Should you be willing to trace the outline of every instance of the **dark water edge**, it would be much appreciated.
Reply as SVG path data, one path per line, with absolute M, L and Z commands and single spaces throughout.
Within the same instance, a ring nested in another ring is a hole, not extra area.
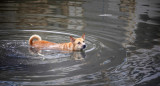
M 156 0 L 148 1 L 150 0 L 76 0 L 78 1 L 70 0 L 69 1 L 63 0 L 62 1 L 56 0 L 20 0 L 2 0 L 0 3 L 0 51 L 1 55 L 0 68 L 0 85 L 4 86 L 35 85 L 55 85 L 100 86 L 160 86 L 159 78 L 160 78 L 160 6 L 160 1 Z M 43 39 L 55 42 L 67 42 L 69 38 L 67 38 L 71 35 L 75 37 L 80 37 L 83 32 L 87 33 L 86 34 L 86 40 L 87 48 L 84 52 L 64 53 L 57 51 L 43 51 L 42 53 L 44 56 L 33 54 L 29 51 L 28 38 L 33 34 L 39 34 Z M 82 60 L 74 60 L 78 58 Z

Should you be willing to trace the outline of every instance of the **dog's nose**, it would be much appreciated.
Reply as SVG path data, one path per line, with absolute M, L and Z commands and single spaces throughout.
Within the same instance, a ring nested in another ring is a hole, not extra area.
M 86 45 L 83 45 L 83 49 L 86 48 Z

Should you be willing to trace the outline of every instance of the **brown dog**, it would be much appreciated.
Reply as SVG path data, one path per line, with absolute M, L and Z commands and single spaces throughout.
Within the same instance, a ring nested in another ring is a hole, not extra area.
M 66 43 L 53 43 L 48 41 L 42 40 L 40 36 L 38 35 L 33 35 L 29 38 L 29 42 L 30 46 L 35 47 L 33 48 L 44 49 L 55 49 L 64 50 L 71 51 L 84 50 L 82 49 L 86 48 L 85 41 L 84 43 L 85 38 L 85 34 L 83 34 L 81 38 L 72 38 L 74 37 L 70 36 L 70 42 Z

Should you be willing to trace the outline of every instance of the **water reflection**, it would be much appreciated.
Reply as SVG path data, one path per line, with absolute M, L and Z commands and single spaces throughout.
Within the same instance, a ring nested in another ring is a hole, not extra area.
M 158 12 L 154 11 L 153 8 L 152 7 L 156 7 L 154 9 L 156 9 L 157 2 L 147 3 L 142 3 L 143 0 L 137 2 L 133 0 L 123 1 L 121 0 L 120 8 L 123 13 L 124 12 L 127 12 L 129 16 L 125 17 L 119 17 L 128 21 L 128 25 L 124 28 L 128 31 L 127 34 L 127 40 L 124 44 L 124 48 L 125 46 L 127 50 L 127 61 L 122 65 L 115 71 L 113 71 L 106 75 L 110 76 L 108 77 L 113 77 L 114 75 L 113 81 L 117 80 L 117 82 L 112 82 L 112 84 L 120 85 L 118 84 L 125 85 L 132 85 L 134 84 L 136 86 L 143 85 L 141 86 L 152 85 L 158 85 L 159 81 L 158 82 L 159 78 L 160 75 L 158 71 L 159 71 L 159 66 L 158 68 L 159 63 L 156 62 L 159 61 L 158 56 L 160 54 L 159 51 L 159 41 L 157 40 L 159 37 L 158 33 L 157 32 L 159 31 L 158 26 L 154 26 L 158 24 L 156 19 L 153 18 L 156 16 L 157 16 Z M 152 8 L 152 10 L 148 11 L 143 9 L 150 9 Z M 140 7 L 143 7 L 141 10 Z M 153 41 L 156 40 L 158 41 Z M 156 59 L 157 61 L 154 60 Z M 136 6 L 135 4 L 136 2 Z M 150 15 L 150 19 L 149 17 Z
M 124 28 L 126 30 L 127 30 L 126 34 L 127 38 L 126 36 L 126 42 L 123 44 L 122 45 L 127 48 L 128 47 L 132 45 L 128 45 L 134 43 L 136 38 L 135 30 L 137 29 L 136 24 L 135 18 L 136 19 L 135 11 L 136 7 L 135 9 L 135 2 L 136 4 L 135 0 L 129 0 L 127 1 L 123 0 L 119 0 L 121 1 L 120 4 L 120 11 L 123 12 L 127 13 L 127 15 L 125 16 L 120 16 L 119 18 L 127 21 L 126 25 L 127 24 Z
M 34 1 L 30 0 L 32 1 L 26 1 L 22 3 L 10 2 L 4 2 L 7 4 L 1 4 L 1 6 L 7 7 L 9 8 L 1 8 L 2 13 L 1 23 L 3 23 L 3 25 L 1 24 L 4 28 L 21 29 L 48 29 L 61 28 L 77 30 L 83 30 L 85 25 L 83 18 L 83 8 L 82 6 L 83 2 L 81 1 L 59 1 L 53 0 L 55 1 L 49 0 L 38 0 Z M 7 16 L 2 16 L 4 15 L 9 15 Z M 76 16 L 76 20 L 75 18 Z
M 64 57 L 65 55 L 65 58 L 68 54 L 69 55 L 71 59 L 78 60 L 83 60 L 85 57 L 86 56 L 85 51 L 76 51 L 72 52 L 68 51 L 52 50 L 46 50 L 48 49 L 44 50 L 30 47 L 27 49 L 29 49 L 29 53 L 33 55 L 37 55 L 42 56 L 40 57 L 44 59 L 42 60 L 49 59 L 54 59 L 52 58 L 47 58 L 50 56 L 54 56 L 52 57 L 57 58 Z M 47 56 L 48 54 L 49 56 Z

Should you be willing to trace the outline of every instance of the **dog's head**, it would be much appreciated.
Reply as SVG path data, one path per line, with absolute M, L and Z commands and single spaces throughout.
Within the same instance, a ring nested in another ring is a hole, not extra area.
M 70 35 L 70 40 L 73 44 L 74 46 L 74 50 L 82 50 L 86 48 L 85 39 L 85 34 L 83 34 L 81 38 L 74 38 L 71 36 Z

